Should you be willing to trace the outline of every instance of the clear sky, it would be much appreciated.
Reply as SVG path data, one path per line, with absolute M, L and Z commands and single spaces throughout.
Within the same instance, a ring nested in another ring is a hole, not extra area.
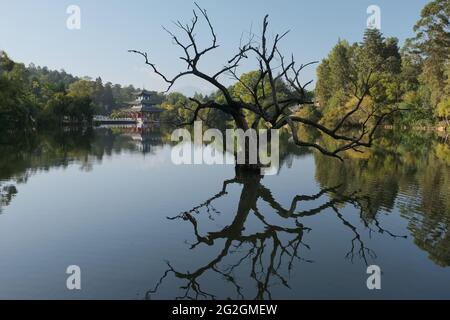
M 125 85 L 130 84 L 148 89 L 162 90 L 164 85 L 137 56 L 127 53 L 128 48 L 149 51 L 151 58 L 166 74 L 173 75 L 183 70 L 184 65 L 178 58 L 182 54 L 161 26 L 177 31 L 171 22 L 177 20 L 186 21 L 192 17 L 193 1 L 181 0 L 125 0 L 0 0 L 0 49 L 5 50 L 14 60 L 27 64 L 31 62 L 54 69 L 63 69 L 75 75 L 95 77 L 101 76 L 103 80 Z M 281 47 L 287 55 L 294 54 L 299 64 L 323 59 L 340 38 L 353 42 L 361 40 L 368 16 L 366 10 L 369 5 L 378 5 L 381 9 L 381 30 L 385 35 L 399 38 L 401 45 L 407 37 L 413 36 L 412 27 L 419 17 L 421 8 L 429 1 L 425 0 L 284 0 L 273 1 L 260 0 L 198 0 L 199 5 L 207 9 L 216 30 L 220 47 L 203 62 L 202 68 L 210 72 L 219 68 L 236 52 L 242 33 L 251 29 L 256 32 L 260 31 L 262 19 L 266 13 L 270 15 L 270 34 L 291 30 Z M 69 30 L 66 26 L 66 21 L 69 16 L 66 12 L 68 5 L 78 5 L 81 10 L 81 30 Z M 211 88 L 197 79 L 187 79 L 174 88 L 189 94 L 194 90 L 206 92 Z M 210 39 L 207 30 L 203 25 L 197 32 L 198 39 Z M 315 69 L 311 68 L 304 73 L 304 80 L 315 79 Z M 246 65 L 242 71 L 248 71 L 252 65 Z

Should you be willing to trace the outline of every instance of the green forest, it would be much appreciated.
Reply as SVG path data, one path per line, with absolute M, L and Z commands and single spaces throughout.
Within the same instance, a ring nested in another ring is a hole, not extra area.
M 330 124 L 351 109 L 355 102 L 355 97 L 352 91 L 355 83 L 369 74 L 372 74 L 370 90 L 364 101 L 366 105 L 399 106 L 403 111 L 390 120 L 390 124 L 406 126 L 424 125 L 448 129 L 450 117 L 450 3 L 445 0 L 435 0 L 425 6 L 414 28 L 414 37 L 406 41 L 400 49 L 398 38 L 386 37 L 377 29 L 366 29 L 362 42 L 350 44 L 347 40 L 340 40 L 325 59 L 318 65 L 316 87 L 314 91 L 309 93 L 315 104 L 301 111 L 327 125 Z M 28 66 L 13 61 L 4 51 L 0 51 L 0 131 L 33 130 L 41 126 L 53 126 L 65 123 L 91 124 L 94 115 L 109 115 L 114 118 L 123 116 L 122 110 L 133 100 L 132 94 L 138 88 L 103 82 L 101 78 L 93 79 L 76 77 L 63 71 L 52 71 L 45 67 Z M 161 120 L 168 123 L 183 123 L 192 117 L 192 109 L 188 106 L 195 104 L 191 99 L 177 92 L 166 94 L 159 94 L 164 111 Z M 248 99 L 245 87 L 259 77 L 258 70 L 242 75 L 240 80 L 229 88 L 232 93 L 244 101 Z M 202 119 L 217 126 L 226 125 L 229 119 L 219 111 L 206 111 L 200 115 Z M 348 122 L 351 126 L 358 126 L 364 117 L 364 109 L 352 115 Z M 194 97 L 197 100 L 220 100 L 224 97 L 218 92 L 206 97 L 197 93 Z M 288 95 L 289 87 L 280 80 L 278 95 Z
M 367 29 L 362 42 L 350 44 L 347 40 L 340 40 L 318 67 L 317 74 L 318 78 L 315 92 L 317 101 L 323 115 L 322 122 L 331 122 L 342 112 L 352 107 L 352 84 L 365 74 L 373 73 L 372 80 L 375 84 L 371 89 L 365 104 L 373 104 L 390 105 L 397 104 L 406 111 L 398 115 L 395 120 L 395 124 L 410 125 L 418 124 L 422 125 L 442 123 L 447 128 L 449 124 L 450 112 L 450 25 L 449 21 L 450 13 L 450 2 L 443 0 L 435 0 L 426 5 L 421 12 L 421 17 L 414 27 L 415 37 L 406 40 L 403 47 L 399 48 L 398 39 L 391 37 L 386 37 L 377 29 Z M 356 114 L 352 120 L 356 125 L 360 119 Z
M 30 130 L 42 125 L 59 125 L 66 121 L 72 123 L 78 123 L 91 122 L 94 114 L 110 114 L 114 109 L 119 108 L 132 100 L 132 95 L 137 89 L 132 86 L 123 87 L 119 85 L 108 82 L 104 84 L 101 78 L 93 80 L 87 77 L 79 78 L 67 73 L 63 70 L 59 71 L 54 71 L 44 67 L 37 67 L 33 64 L 26 66 L 21 63 L 17 63 L 10 59 L 6 52 L 1 51 L 0 56 L 0 129 L 5 130 Z

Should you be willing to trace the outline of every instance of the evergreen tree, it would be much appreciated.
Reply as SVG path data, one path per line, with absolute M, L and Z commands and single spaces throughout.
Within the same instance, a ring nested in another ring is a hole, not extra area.
M 450 57 L 450 2 L 447 0 L 434 0 L 426 5 L 421 12 L 421 17 L 414 27 L 416 34 L 415 40 L 417 48 L 420 50 L 424 58 L 422 73 L 420 79 L 423 85 L 427 87 L 429 102 L 433 107 L 438 105 L 445 97 L 444 93 L 445 89 L 446 77 L 445 69 Z

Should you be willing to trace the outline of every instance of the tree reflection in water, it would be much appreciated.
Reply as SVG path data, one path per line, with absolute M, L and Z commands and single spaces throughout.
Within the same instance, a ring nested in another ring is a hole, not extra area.
M 154 153 L 154 148 L 163 145 L 161 133 L 153 128 L 140 129 L 134 128 L 120 128 L 114 129 L 96 128 L 65 127 L 53 130 L 38 132 L 32 135 L 17 134 L 8 136 L 0 135 L 0 215 L 3 211 L 3 208 L 7 207 L 18 193 L 18 185 L 27 183 L 28 179 L 39 171 L 48 171 L 53 168 L 66 168 L 73 164 L 79 164 L 81 171 L 92 171 L 94 163 L 100 163 L 104 158 L 127 151 L 148 154 Z
M 2 212 L 2 207 L 5 207 L 9 205 L 13 198 L 18 192 L 16 186 L 14 185 L 9 185 L 1 186 L 0 184 L 0 215 Z
M 288 277 L 296 261 L 314 262 L 301 257 L 302 249 L 311 249 L 303 240 L 305 234 L 312 230 L 302 223 L 302 218 L 326 212 L 333 212 L 338 220 L 352 233 L 350 248 L 345 256 L 352 261 L 358 256 L 367 266 L 370 258 L 376 258 L 375 252 L 366 246 L 358 229 L 341 213 L 343 206 L 350 205 L 359 210 L 359 216 L 368 232 L 379 232 L 395 238 L 407 238 L 402 235 L 397 235 L 383 228 L 375 216 L 369 221 L 364 213 L 365 208 L 371 207 L 367 203 L 370 199 L 356 192 L 343 193 L 341 186 L 325 188 L 315 195 L 298 195 L 293 198 L 289 207 L 285 208 L 274 198 L 271 191 L 261 183 L 262 177 L 258 175 L 236 172 L 235 178 L 224 181 L 221 191 L 204 202 L 188 211 L 167 219 L 175 221 L 182 221 L 191 223 L 196 241 L 190 247 L 191 251 L 203 244 L 212 247 L 217 247 L 218 254 L 207 263 L 190 272 L 180 272 L 168 261 L 168 267 L 154 288 L 146 293 L 149 300 L 158 290 L 165 279 L 171 275 L 185 282 L 181 288 L 185 293 L 175 299 L 214 299 L 218 296 L 201 289 L 200 280 L 207 272 L 212 272 L 220 276 L 233 286 L 238 298 L 244 299 L 243 286 L 239 284 L 235 275 L 239 268 L 245 265 L 250 266 L 250 276 L 256 287 L 255 299 L 273 299 L 269 288 L 278 280 L 289 289 Z M 219 212 L 214 206 L 214 201 L 228 195 L 227 188 L 234 183 L 242 187 L 237 210 L 232 222 L 221 230 L 211 231 L 202 235 L 199 230 L 199 216 L 204 209 L 210 216 Z M 279 224 L 268 222 L 269 216 L 261 212 L 258 205 L 259 199 L 268 204 L 285 223 Z M 255 217 L 263 226 L 263 230 L 247 233 L 246 224 L 251 216 Z M 326 197 L 326 201 L 312 209 L 304 210 L 297 209 L 301 204 L 312 203 Z M 237 263 L 225 265 L 224 261 L 225 257 L 237 254 Z
M 304 258 L 308 249 L 304 236 L 311 229 L 304 225 L 306 217 L 326 214 L 334 217 L 334 221 L 346 228 L 351 236 L 351 242 L 342 255 L 355 262 L 370 263 L 374 253 L 363 240 L 372 234 L 380 232 L 389 237 L 398 237 L 378 221 L 380 213 L 392 214 L 406 220 L 407 226 L 404 232 L 413 238 L 415 246 L 426 252 L 433 263 L 444 268 L 450 266 L 450 147 L 447 139 L 394 131 L 385 131 L 372 149 L 363 154 L 348 152 L 344 162 L 335 161 L 296 147 L 281 135 L 280 154 L 283 174 L 304 164 L 295 160 L 302 156 L 314 161 L 314 181 L 323 191 L 311 196 L 300 195 L 288 200 L 291 206 L 283 207 L 281 201 L 274 198 L 270 190 L 262 184 L 262 177 L 246 176 L 239 173 L 232 179 L 225 182 L 222 190 L 216 195 L 188 211 L 171 219 L 193 226 L 195 241 L 191 249 L 196 252 L 205 248 L 217 251 L 216 258 L 190 273 L 182 273 L 176 265 L 170 264 L 163 280 L 170 276 L 187 282 L 188 296 L 195 296 L 195 290 L 200 278 L 210 271 L 227 279 L 244 295 L 233 272 L 237 272 L 245 266 L 252 268 L 250 280 L 257 283 L 257 298 L 268 297 L 271 281 L 280 281 L 286 285 L 290 270 L 295 270 L 294 263 L 299 261 L 312 262 Z M 26 184 L 32 175 L 49 171 L 53 168 L 66 168 L 75 164 L 87 172 L 107 158 L 124 153 L 152 155 L 161 147 L 170 144 L 170 129 L 159 128 L 140 131 L 125 129 L 66 129 L 41 132 L 31 136 L 0 137 L 0 212 L 8 213 L 6 208 L 20 198 L 21 185 Z M 239 205 L 236 211 L 227 212 L 227 216 L 235 219 L 221 230 L 202 233 L 209 225 L 202 220 L 204 211 L 214 219 L 216 200 L 221 199 Z M 229 188 L 242 187 L 239 202 L 230 198 Z M 226 258 L 240 256 L 236 266 L 226 266 Z M 348 210 L 358 210 L 358 221 L 353 220 L 353 215 L 342 214 Z M 262 231 L 252 232 L 255 220 L 262 226 Z M 299 206 L 317 206 L 312 209 L 300 211 Z M 147 297 L 157 293 L 152 290 Z M 312 134 L 311 139 L 320 138 Z M 252 286 L 245 284 L 246 290 Z

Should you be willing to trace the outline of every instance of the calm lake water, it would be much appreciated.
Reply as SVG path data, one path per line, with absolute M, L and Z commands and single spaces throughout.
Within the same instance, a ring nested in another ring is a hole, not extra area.
M 135 129 L 100 129 L 37 133 L 33 138 L 8 139 L 0 144 L 0 298 L 131 299 L 215 298 L 219 299 L 406 298 L 450 298 L 450 144 L 442 138 L 418 135 L 401 135 L 393 131 L 384 131 L 375 148 L 364 154 L 348 154 L 344 163 L 296 147 L 285 141 L 282 145 L 279 175 L 261 177 L 237 177 L 233 166 L 184 165 L 178 166 L 171 163 L 170 131 L 155 129 L 140 132 Z M 69 291 L 66 287 L 66 268 L 70 265 L 81 266 L 82 291 Z M 376 264 L 382 269 L 381 290 L 367 290 L 367 266 Z

